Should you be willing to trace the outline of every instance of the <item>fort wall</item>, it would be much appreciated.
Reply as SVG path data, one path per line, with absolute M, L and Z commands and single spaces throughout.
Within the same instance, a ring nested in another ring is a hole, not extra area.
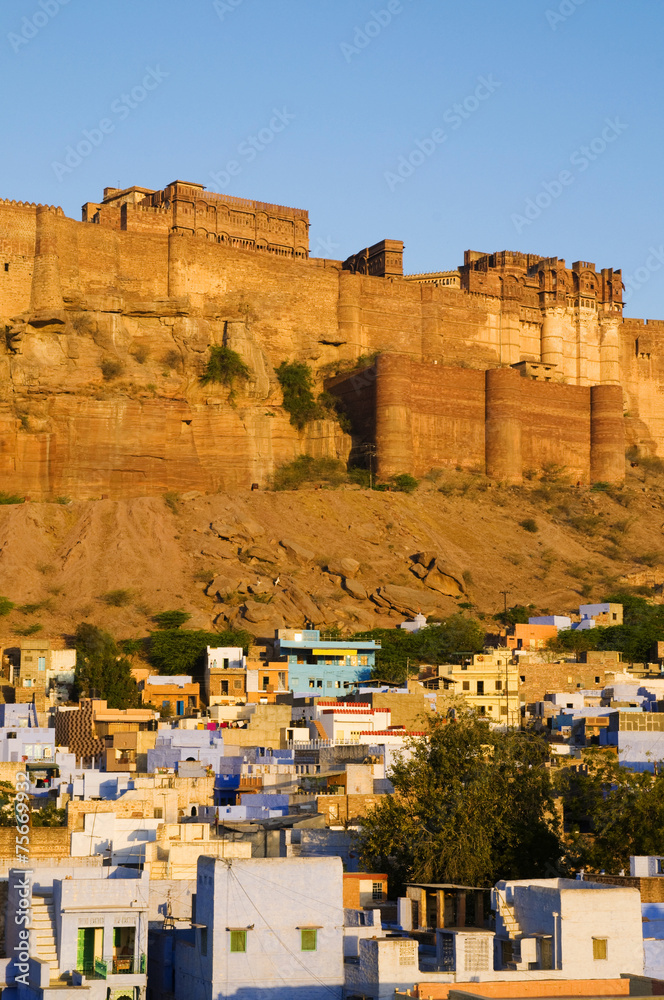
M 0 353 L 0 480 L 33 496 L 141 495 L 165 489 L 218 489 L 267 482 L 275 466 L 304 452 L 342 458 L 368 444 L 376 448 L 379 474 L 422 473 L 433 467 L 483 468 L 493 477 L 518 482 L 524 471 L 559 463 L 581 482 L 621 479 L 625 443 L 652 454 L 664 453 L 664 321 L 623 320 L 621 271 L 509 251 L 489 255 L 468 251 L 450 283 L 416 275 L 401 276 L 401 242 L 386 239 L 342 261 L 309 258 L 307 211 L 204 192 L 202 186 L 176 181 L 160 192 L 142 188 L 106 189 L 102 202 L 85 204 L 82 223 L 65 217 L 60 208 L 0 200 L 0 320 L 5 324 L 5 347 Z M 299 433 L 284 412 L 275 370 L 283 360 L 307 361 L 320 391 L 327 368 L 379 352 L 375 366 L 329 383 L 342 400 L 353 424 L 353 439 L 333 420 L 316 421 Z M 212 344 L 226 344 L 241 354 L 252 372 L 248 383 L 236 387 L 232 401 L 226 387 L 201 385 L 200 378 Z

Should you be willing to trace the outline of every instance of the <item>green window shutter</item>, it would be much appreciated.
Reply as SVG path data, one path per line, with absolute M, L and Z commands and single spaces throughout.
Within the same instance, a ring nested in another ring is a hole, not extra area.
M 301 951 L 317 951 L 317 929 L 301 929 Z
M 246 939 L 247 935 L 245 930 L 230 930 L 230 952 L 241 953 L 246 952 Z
M 77 969 L 83 969 L 85 949 L 85 928 L 78 928 L 77 953 Z

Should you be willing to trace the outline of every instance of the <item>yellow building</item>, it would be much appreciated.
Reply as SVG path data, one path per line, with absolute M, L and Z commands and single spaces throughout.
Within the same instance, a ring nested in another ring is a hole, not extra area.
M 469 704 L 489 720 L 501 725 L 520 726 L 521 717 L 518 664 L 512 662 L 511 651 L 506 649 L 491 649 L 481 653 L 466 657 L 460 665 L 448 665 L 443 668 L 454 681 L 455 693 L 462 695 Z

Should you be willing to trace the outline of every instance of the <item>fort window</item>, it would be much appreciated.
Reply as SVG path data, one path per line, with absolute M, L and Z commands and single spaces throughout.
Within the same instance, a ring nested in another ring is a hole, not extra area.
M 5 273 L 9 271 L 9 263 L 5 263 L 4 266 Z

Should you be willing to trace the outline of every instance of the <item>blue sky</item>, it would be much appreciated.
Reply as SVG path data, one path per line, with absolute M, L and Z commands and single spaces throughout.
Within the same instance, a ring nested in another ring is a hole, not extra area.
M 664 75 L 661 69 L 664 5 L 648 0 L 367 0 L 4 0 L 0 13 L 3 154 L 0 169 L 0 196 L 60 204 L 68 215 L 79 219 L 82 202 L 100 199 L 104 185 L 160 187 L 175 179 L 197 181 L 232 194 L 309 209 L 312 254 L 342 258 L 383 237 L 405 240 L 404 266 L 407 273 L 457 267 L 465 250 L 513 249 L 621 268 L 631 291 L 624 314 L 664 319 L 664 208 L 662 194 Z

